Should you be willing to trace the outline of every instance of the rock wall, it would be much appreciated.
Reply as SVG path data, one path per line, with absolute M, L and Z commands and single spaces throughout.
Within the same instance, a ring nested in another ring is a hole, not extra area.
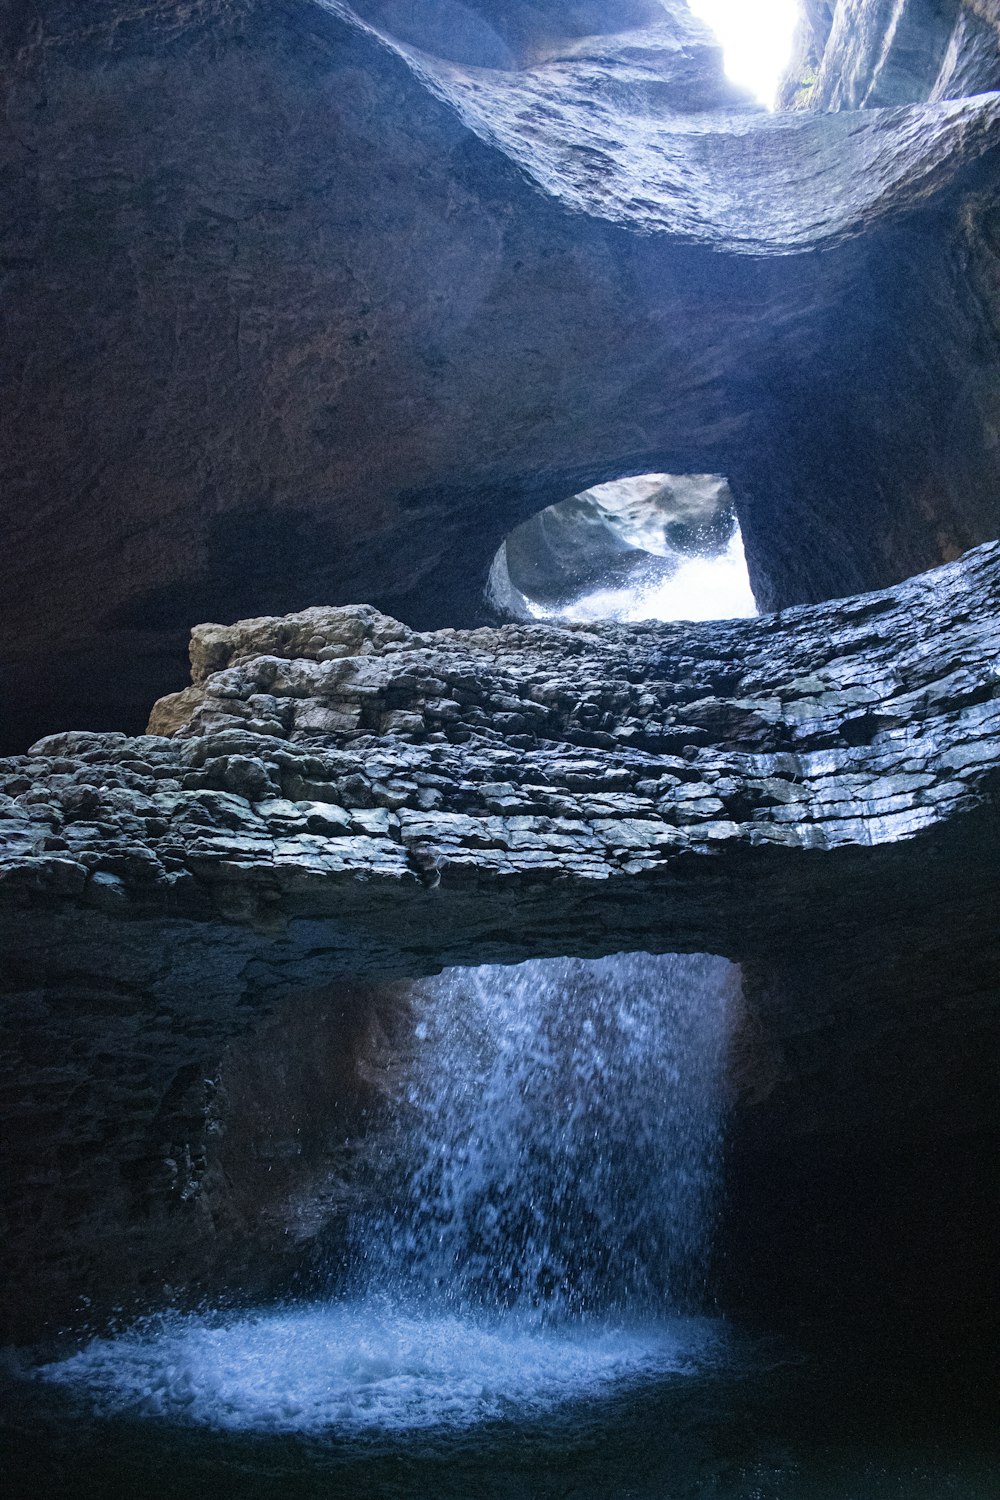
M 219 1194 L 212 1102 L 230 1056 L 261 1025 L 293 1030 L 296 1003 L 333 1010 L 331 1053 L 356 1058 L 377 1001 L 351 1009 L 345 996 L 447 965 L 629 950 L 716 952 L 756 966 L 733 1072 L 745 1162 L 844 1161 L 867 1132 L 915 1151 L 924 1142 L 984 1131 L 995 1116 L 995 1074 L 983 1063 L 996 1043 L 997 760 L 1000 545 L 892 590 L 754 620 L 632 627 L 523 627 L 420 634 L 368 608 L 332 609 L 197 629 L 192 640 L 193 687 L 155 707 L 149 736 L 65 734 L 0 765 L 0 922 L 5 950 L 7 1271 L 18 1335 L 37 1331 L 41 1317 L 79 1316 L 78 1296 L 111 1284 L 145 1295 L 174 1273 L 195 1287 L 235 1260 L 260 1186 Z
M 617 6 L 608 21 L 638 29 L 580 37 L 589 10 L 575 6 L 465 7 L 506 38 L 518 67 L 473 67 L 423 49 L 440 43 L 416 26 L 405 43 L 334 0 L 164 0 L 135 10 L 107 0 L 87 7 L 26 1 L 6 11 L 0 135 L 0 244 L 6 291 L 0 372 L 5 738 L 10 749 L 61 727 L 140 729 L 150 700 L 183 681 L 182 646 L 195 620 L 297 610 L 322 599 L 367 600 L 420 628 L 481 620 L 488 567 L 503 537 L 524 518 L 595 483 L 639 472 L 723 473 L 733 485 L 755 585 L 764 607 L 811 601 L 890 583 L 997 534 L 995 433 L 1000 349 L 996 331 L 995 98 L 835 116 L 768 117 L 731 96 L 712 40 L 674 3 L 651 28 L 646 4 Z M 372 6 L 365 15 L 397 26 L 399 8 Z
M 974 95 L 1000 88 L 1000 7 L 995 0 L 811 0 L 799 32 L 796 55 L 782 89 L 781 106 L 825 110 L 855 110 Z

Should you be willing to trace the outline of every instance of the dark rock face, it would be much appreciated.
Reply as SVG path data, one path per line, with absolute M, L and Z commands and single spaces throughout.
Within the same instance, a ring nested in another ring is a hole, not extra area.
M 115 1308 L 128 1315 L 209 1293 L 231 1300 L 287 1293 L 310 1269 L 317 1236 L 339 1229 L 347 1204 L 341 1177 L 351 1154 L 347 1143 L 363 1137 L 367 1109 L 379 1095 L 366 1068 L 384 1032 L 406 1021 L 405 999 L 398 986 L 343 982 L 296 990 L 292 1005 L 257 1007 L 247 992 L 227 1011 L 197 967 L 156 978 L 144 943 L 125 938 L 117 980 L 65 976 L 59 981 L 12 966 L 15 990 L 4 994 L 3 1111 L 4 1273 L 9 1290 L 1 1323 L 3 1340 L 29 1340 L 102 1321 Z
M 6 743 L 21 749 L 43 730 L 140 726 L 150 699 L 181 682 L 182 644 L 194 620 L 296 610 L 322 599 L 366 599 L 422 628 L 481 620 L 488 567 L 505 534 L 532 513 L 600 481 L 641 472 L 726 473 L 733 486 L 756 590 L 765 607 L 821 599 L 897 580 L 997 534 L 995 434 L 997 397 L 995 154 L 1000 104 L 989 98 L 853 116 L 767 117 L 732 99 L 708 36 L 677 3 L 656 12 L 642 0 L 600 9 L 569 4 L 465 5 L 459 63 L 410 5 L 406 46 L 334 0 L 206 0 L 125 11 L 111 0 L 87 7 L 28 2 L 6 13 L 0 249 L 6 282 L 1 375 Z M 496 36 L 510 55 L 485 66 L 472 34 Z M 403 9 L 373 2 L 364 15 L 399 30 Z
M 348 991 L 452 964 L 634 949 L 717 952 L 757 966 L 734 1074 L 746 1161 L 845 1160 L 866 1130 L 913 1150 L 923 1141 L 978 1130 L 993 1117 L 995 1080 L 984 1062 L 996 1040 L 997 740 L 1000 725 L 995 650 L 1000 612 L 1000 547 L 993 545 L 894 590 L 756 620 L 633 627 L 522 627 L 420 635 L 368 608 L 330 609 L 195 631 L 192 688 L 157 705 L 148 736 L 66 734 L 0 766 L 6 1013 L 14 1021 L 8 1081 L 8 1270 L 20 1335 L 69 1312 L 82 1289 L 108 1283 L 128 1248 L 127 1285 L 149 1292 L 179 1264 L 192 1283 L 235 1244 L 250 1211 L 215 1189 L 212 1100 L 225 1052 L 256 1025 L 281 1025 L 298 1000 L 333 1008 L 346 1077 L 373 1012 L 344 999 Z M 866 970 L 846 971 L 860 951 L 874 955 Z

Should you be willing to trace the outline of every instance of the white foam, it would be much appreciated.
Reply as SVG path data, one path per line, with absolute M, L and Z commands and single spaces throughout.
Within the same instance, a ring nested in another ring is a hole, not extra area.
M 544 1328 L 514 1320 L 483 1323 L 455 1316 L 423 1316 L 367 1300 L 279 1309 L 215 1320 L 192 1316 L 168 1316 L 112 1339 L 95 1339 L 75 1355 L 40 1368 L 38 1377 L 85 1394 L 102 1415 L 129 1413 L 236 1431 L 356 1434 L 470 1426 L 484 1421 L 540 1415 L 563 1403 L 604 1396 L 625 1385 L 696 1370 L 717 1345 L 718 1331 L 706 1320 L 688 1319 L 640 1329 Z
M 529 612 L 537 619 L 590 623 L 604 620 L 624 622 L 694 620 L 754 617 L 758 611 L 750 584 L 741 531 L 736 527 L 724 553 L 709 557 L 691 556 L 685 558 L 668 578 L 660 582 L 594 590 L 557 609 L 550 609 L 528 602 Z

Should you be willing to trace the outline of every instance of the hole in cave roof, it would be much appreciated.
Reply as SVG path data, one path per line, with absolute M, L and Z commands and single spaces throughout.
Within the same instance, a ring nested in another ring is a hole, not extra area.
M 801 0 L 689 0 L 690 11 L 715 33 L 723 49 L 725 71 L 730 80 L 747 88 L 769 108 L 774 108 L 781 79 L 791 62 L 794 37 L 802 15 Z
M 629 477 L 600 485 L 550 506 L 516 528 L 498 549 L 490 574 L 487 597 L 495 609 L 507 618 L 569 622 L 731 618 L 756 614 L 738 521 L 727 481 L 720 475 L 673 475 L 658 473 Z

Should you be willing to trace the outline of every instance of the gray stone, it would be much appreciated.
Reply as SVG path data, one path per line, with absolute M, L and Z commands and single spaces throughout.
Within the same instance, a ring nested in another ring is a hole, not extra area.
M 2 584 L 11 644 L 4 656 L 5 733 L 12 749 L 65 724 L 139 728 L 150 699 L 183 681 L 182 645 L 193 620 L 293 612 L 320 599 L 366 599 L 420 627 L 482 621 L 488 568 L 504 536 L 535 512 L 599 482 L 644 472 L 721 473 L 730 480 L 760 603 L 779 607 L 888 584 L 997 534 L 994 425 L 1000 355 L 995 329 L 995 158 L 1000 107 L 993 96 L 832 115 L 769 116 L 732 97 L 713 42 L 680 5 L 614 7 L 624 29 L 555 0 L 475 11 L 519 66 L 469 67 L 432 28 L 433 6 L 223 0 L 136 7 L 91 0 L 85 29 L 71 0 L 21 0 L 2 25 L 6 122 L 0 145 L 5 302 Z M 245 723 L 275 732 L 266 671 L 251 696 L 238 691 Z M 327 633 L 328 660 L 363 648 Z M 196 649 L 216 673 L 209 636 Z

